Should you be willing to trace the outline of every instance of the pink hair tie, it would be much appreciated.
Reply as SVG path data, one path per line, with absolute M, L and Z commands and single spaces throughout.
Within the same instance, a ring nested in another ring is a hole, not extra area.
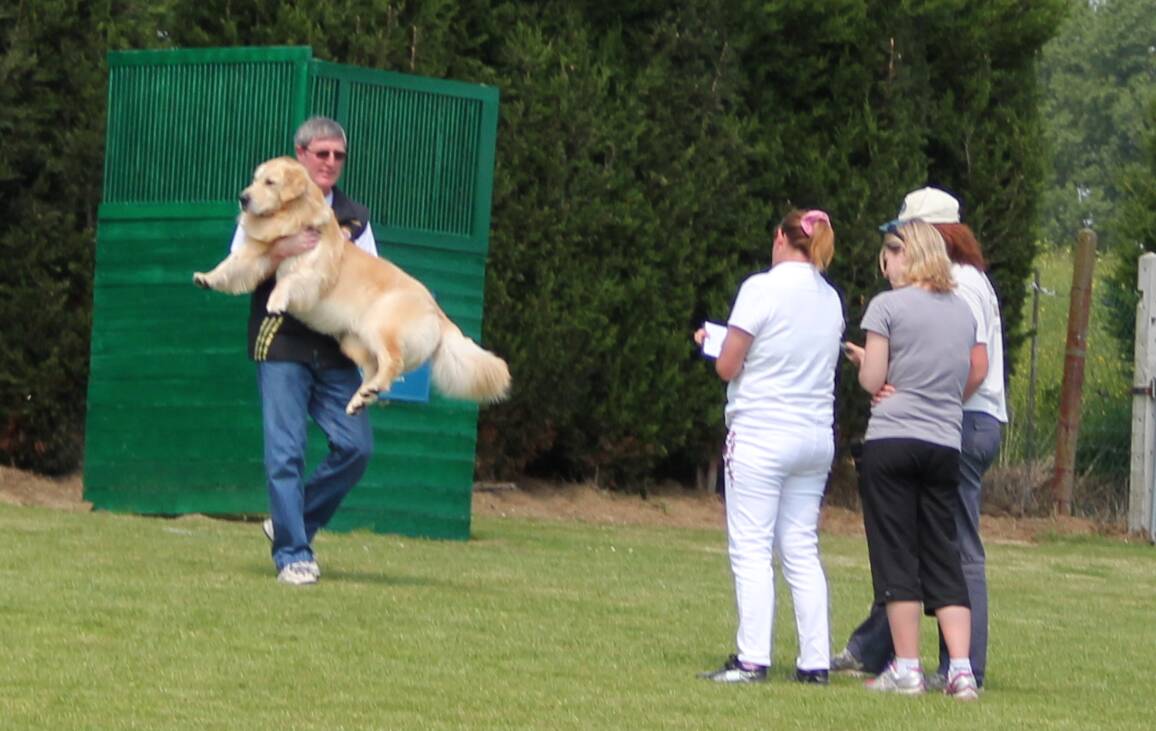
M 816 209 L 807 211 L 801 218 L 800 225 L 803 233 L 809 237 L 812 235 L 814 224 L 820 221 L 826 223 L 830 228 L 830 220 L 828 214 L 821 210 Z

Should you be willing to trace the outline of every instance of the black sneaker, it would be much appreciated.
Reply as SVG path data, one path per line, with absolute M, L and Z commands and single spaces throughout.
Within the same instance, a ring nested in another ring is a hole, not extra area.
M 757 666 L 753 669 L 747 669 L 742 666 L 736 655 L 731 655 L 720 669 L 697 674 L 699 678 L 721 683 L 752 683 L 765 682 L 767 678 L 767 666 Z
M 808 684 L 829 685 L 829 674 L 828 670 L 819 669 L 817 670 L 804 670 L 796 668 L 795 678 L 798 683 Z

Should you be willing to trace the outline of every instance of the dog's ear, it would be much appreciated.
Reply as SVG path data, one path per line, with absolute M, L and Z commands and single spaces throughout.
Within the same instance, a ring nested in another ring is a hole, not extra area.
M 305 195 L 308 187 L 308 174 L 304 167 L 294 164 L 285 167 L 280 194 L 280 198 L 283 203 L 287 203 Z

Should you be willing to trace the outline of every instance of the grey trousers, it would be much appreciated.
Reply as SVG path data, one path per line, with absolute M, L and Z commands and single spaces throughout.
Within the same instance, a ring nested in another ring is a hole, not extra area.
M 985 553 L 979 531 L 982 477 L 997 457 L 1003 428 L 997 419 L 983 412 L 964 411 L 960 462 L 959 505 L 955 515 L 961 560 L 971 606 L 971 630 L 970 659 L 977 683 L 982 687 L 986 670 L 988 635 L 988 597 L 985 564 Z M 845 647 L 863 664 L 865 672 L 879 674 L 893 658 L 894 650 L 884 604 L 875 604 L 868 617 L 854 630 Z M 947 650 L 940 635 L 939 674 L 946 674 L 948 663 Z

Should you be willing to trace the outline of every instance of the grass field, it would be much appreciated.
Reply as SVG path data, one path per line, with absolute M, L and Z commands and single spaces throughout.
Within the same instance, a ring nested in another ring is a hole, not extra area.
M 257 525 L 197 518 L 171 520 L 0 505 L 0 729 L 798 729 L 995 728 L 1139 729 L 1156 727 L 1152 685 L 1156 639 L 1156 549 L 1090 538 L 990 546 L 989 562 L 994 621 L 988 689 L 977 704 L 960 704 L 940 695 L 919 698 L 873 697 L 854 679 L 838 677 L 829 688 L 803 687 L 789 680 L 796 646 L 789 600 L 780 598 L 773 681 L 762 686 L 721 687 L 696 679 L 694 673 L 716 666 L 732 649 L 734 625 L 729 574 L 721 531 L 488 518 L 477 520 L 469 543 L 438 542 L 369 534 L 322 534 L 317 545 L 325 576 L 316 587 L 293 588 L 275 584 Z M 832 591 L 833 632 L 840 643 L 868 606 L 869 577 L 863 541 L 856 537 L 824 536 L 824 558 Z M 925 624 L 925 663 L 933 660 L 931 624 Z

